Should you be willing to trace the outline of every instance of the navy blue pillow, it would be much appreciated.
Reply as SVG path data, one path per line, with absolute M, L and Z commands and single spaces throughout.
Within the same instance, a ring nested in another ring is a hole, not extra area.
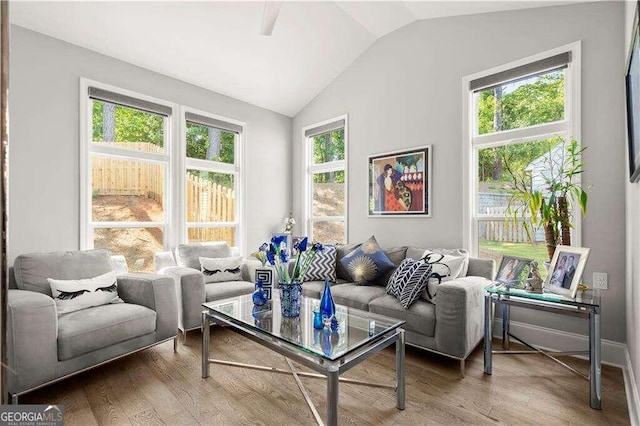
M 374 282 L 396 266 L 387 256 L 378 244 L 374 236 L 372 236 L 360 246 L 342 258 L 340 261 L 349 274 L 352 280 L 357 284 L 365 284 Z

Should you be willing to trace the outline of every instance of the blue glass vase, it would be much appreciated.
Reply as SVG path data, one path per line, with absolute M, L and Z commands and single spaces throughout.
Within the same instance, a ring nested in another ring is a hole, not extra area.
M 280 282 L 279 285 L 281 310 L 282 316 L 290 318 L 297 317 L 300 315 L 300 308 L 302 297 L 302 286 L 300 282 L 295 281 L 291 283 L 286 283 Z
M 253 293 L 252 298 L 254 305 L 258 306 L 262 306 L 266 304 L 268 300 L 268 295 L 265 291 L 263 287 L 263 283 L 262 280 L 258 279 L 256 283 L 256 291 Z
M 320 303 L 320 311 L 322 316 L 328 318 L 332 318 L 335 314 L 336 309 L 334 301 L 331 292 L 328 278 L 325 278 L 325 284 Z

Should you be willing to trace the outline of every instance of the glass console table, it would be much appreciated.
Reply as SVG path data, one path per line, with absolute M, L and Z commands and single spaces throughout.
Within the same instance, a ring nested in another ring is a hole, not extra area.
M 484 361 L 484 372 L 492 375 L 492 360 L 493 354 L 541 354 L 551 359 L 572 371 L 590 382 L 590 406 L 595 409 L 601 409 L 601 373 L 600 296 L 599 291 L 593 292 L 579 292 L 576 298 L 572 299 L 554 293 L 532 293 L 518 289 L 509 289 L 501 285 L 492 285 L 485 288 Z M 526 308 L 588 319 L 589 323 L 589 351 L 556 352 L 546 351 L 524 341 L 511 333 L 509 327 L 511 306 Z M 492 336 L 493 304 L 500 306 L 502 314 L 502 330 L 503 350 L 493 350 Z M 582 355 L 589 354 L 590 372 L 586 375 L 556 358 L 563 355 Z M 509 350 L 510 337 L 515 339 L 531 350 Z

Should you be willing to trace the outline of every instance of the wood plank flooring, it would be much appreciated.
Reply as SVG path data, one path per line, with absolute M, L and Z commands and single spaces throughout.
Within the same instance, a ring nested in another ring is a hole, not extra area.
M 291 376 L 218 365 L 211 365 L 211 378 L 201 379 L 200 332 L 189 332 L 187 345 L 179 345 L 178 353 L 174 353 L 172 341 L 97 368 L 61 382 L 22 396 L 20 403 L 61 403 L 65 405 L 66 425 L 220 425 L 256 424 L 269 425 L 312 425 L 316 422 Z M 406 410 L 400 411 L 395 408 L 395 394 L 389 390 L 341 383 L 339 393 L 339 421 L 340 425 L 507 424 L 608 424 L 629 424 L 622 370 L 603 365 L 602 372 L 603 411 L 589 409 L 589 383 L 543 356 L 494 356 L 493 376 L 483 374 L 483 355 L 480 347 L 468 358 L 466 378 L 460 378 L 456 361 L 407 346 L 406 353 Z M 279 355 L 225 328 L 213 326 L 211 332 L 211 357 L 287 368 L 286 361 Z M 349 371 L 345 376 L 375 382 L 392 382 L 394 378 L 395 353 L 391 347 Z M 324 417 L 326 388 L 323 379 L 301 378 L 319 412 Z M 569 364 L 584 371 L 588 371 L 588 362 L 566 357 Z

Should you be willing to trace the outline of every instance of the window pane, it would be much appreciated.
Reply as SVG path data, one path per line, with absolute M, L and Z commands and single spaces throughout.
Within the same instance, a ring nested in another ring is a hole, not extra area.
M 312 211 L 312 216 L 344 216 L 345 183 L 345 179 L 344 171 L 329 172 L 313 174 Z
M 151 221 L 163 222 L 164 165 L 132 160 L 122 160 L 105 157 L 93 156 L 92 161 L 92 221 L 136 221 L 140 222 Z
M 555 137 L 548 139 L 507 145 L 498 147 L 478 149 L 478 196 L 477 200 L 478 214 L 504 215 L 507 210 L 509 199 L 516 186 L 529 188 L 533 185 L 534 189 L 545 190 L 545 176 L 550 176 L 557 162 L 562 160 L 561 138 Z M 512 208 L 516 207 L 512 203 Z
M 313 241 L 320 242 L 324 244 L 331 243 L 337 243 L 342 244 L 346 243 L 345 238 L 345 223 L 342 221 L 324 221 L 320 222 L 313 222 Z
M 187 122 L 186 136 L 187 146 L 187 157 L 233 164 L 235 163 L 234 155 L 235 141 L 236 134 L 213 127 Z
M 226 228 L 219 227 L 215 228 L 209 227 L 190 227 L 188 230 L 188 242 L 201 242 L 222 241 L 226 241 L 231 246 L 236 246 L 235 237 L 235 233 L 236 231 L 234 227 L 224 227 Z
M 477 110 L 476 114 L 479 135 L 564 120 L 565 96 L 564 90 L 565 74 L 566 70 L 562 69 L 508 83 L 481 91 L 477 95 Z
M 313 137 L 313 162 L 316 164 L 324 163 L 333 161 L 344 160 L 344 129 L 341 129 Z
M 153 272 L 154 267 L 153 262 L 154 254 L 163 251 L 163 232 L 162 228 L 96 228 L 94 231 L 94 247 L 98 249 L 105 249 L 110 251 L 112 255 L 124 255 L 127 261 L 128 267 L 130 272 Z
M 92 100 L 92 139 L 94 143 L 133 150 L 151 152 L 164 152 L 164 116 L 136 109 L 97 100 Z
M 478 220 L 478 254 L 480 258 L 487 258 L 495 260 L 498 267 L 503 255 L 521 257 L 533 259 L 538 262 L 540 272 L 543 279 L 546 275 L 546 271 L 542 263 L 548 261 L 548 255 L 543 231 L 541 230 L 532 235 L 534 243 L 529 243 L 526 232 L 522 226 L 521 221 L 516 224 L 503 220 Z
M 186 175 L 186 204 L 187 222 L 235 222 L 235 201 L 234 178 L 232 174 L 202 171 L 189 169 Z

